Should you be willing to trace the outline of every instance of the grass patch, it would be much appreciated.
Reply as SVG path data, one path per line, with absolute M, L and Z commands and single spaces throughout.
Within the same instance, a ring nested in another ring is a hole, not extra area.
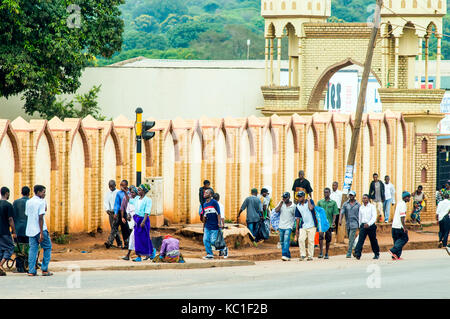
M 56 244 L 60 244 L 62 245 L 70 243 L 71 235 L 67 234 L 55 234 L 53 238 L 53 242 L 55 242 Z

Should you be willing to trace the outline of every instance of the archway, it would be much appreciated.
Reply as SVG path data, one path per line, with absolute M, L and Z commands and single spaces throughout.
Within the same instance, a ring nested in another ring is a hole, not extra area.
M 68 222 L 69 230 L 70 233 L 77 232 L 82 232 L 84 229 L 85 197 L 85 152 L 80 132 L 77 131 L 74 136 L 70 156 L 70 206 Z
M 220 201 L 223 205 L 225 202 L 226 192 L 227 168 L 226 170 L 227 157 L 226 142 L 224 133 L 220 128 L 216 137 L 215 150 L 215 192 L 219 193 L 220 197 Z M 227 207 L 224 208 L 227 210 Z
M 272 129 L 268 128 L 264 131 L 263 140 L 263 149 L 262 151 L 263 155 L 262 162 L 263 187 L 268 186 L 272 188 L 273 181 L 272 176 L 273 178 L 273 146 L 271 130 Z
M 239 182 L 240 186 L 240 201 L 239 206 L 250 194 L 250 158 L 251 154 L 250 149 L 250 144 L 248 132 L 245 128 L 241 136 L 240 143 L 240 156 L 239 160 L 240 170 Z M 246 216 L 246 212 L 243 212 L 241 219 L 245 220 Z
M 293 132 L 291 128 L 288 128 L 286 135 L 285 158 L 285 183 L 284 181 L 285 189 L 282 191 L 289 191 L 294 180 L 295 180 L 294 163 L 294 151 L 295 153 L 294 137 Z M 272 199 L 274 195 L 272 193 Z
M 166 136 L 164 141 L 163 162 L 163 172 L 164 194 L 164 215 L 170 220 L 174 220 L 174 180 L 175 174 L 174 170 L 175 160 L 175 149 L 173 135 L 169 132 Z
M 111 135 L 109 135 L 106 140 L 104 147 L 103 175 L 102 188 L 104 194 L 109 193 L 108 181 L 112 180 L 116 181 L 117 175 L 117 169 L 116 148 L 113 139 Z M 103 230 L 110 230 L 109 218 L 106 213 L 101 213 L 101 226 Z
M 15 159 L 14 154 L 13 145 L 10 138 L 6 133 L 0 141 L 0 153 L 2 157 L 2 163 L 0 166 L 0 187 L 5 186 L 9 188 L 10 192 L 10 201 L 14 200 L 15 188 L 14 190 L 15 182 L 14 176 L 15 170 Z
M 332 184 L 334 181 L 334 175 L 335 153 L 335 143 L 334 132 L 332 124 L 333 123 L 329 123 L 327 127 L 326 151 L 326 183 L 325 187 L 327 187 L 331 188 Z
M 202 149 L 201 141 L 197 132 L 194 132 L 191 142 L 190 157 L 190 223 L 200 223 L 199 208 L 199 188 L 202 184 L 201 177 Z
M 36 151 L 35 156 L 35 169 L 36 175 L 35 179 L 36 184 L 42 185 L 46 187 L 46 195 L 47 211 L 45 215 L 46 226 L 50 229 L 51 213 L 51 200 L 52 196 L 51 185 L 51 160 L 50 145 L 44 133 L 39 140 Z
M 321 75 L 316 82 L 311 92 L 308 103 L 308 109 L 313 110 L 319 110 L 321 101 L 323 100 L 324 95 L 327 85 L 333 76 L 340 70 L 349 66 L 354 65 L 358 66 L 363 67 L 363 64 L 350 58 L 348 58 L 331 66 L 326 69 Z M 371 76 L 372 74 L 381 86 L 381 81 L 377 74 L 371 69 Z
M 314 191 L 315 180 L 314 176 L 315 176 L 315 135 L 312 127 L 310 126 L 308 129 L 307 133 L 306 144 L 306 169 L 300 169 L 305 171 L 305 178 L 309 180 L 310 182 L 311 187 Z

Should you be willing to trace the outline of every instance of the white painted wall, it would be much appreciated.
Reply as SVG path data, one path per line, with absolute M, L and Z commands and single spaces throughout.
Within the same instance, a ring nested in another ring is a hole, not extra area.
M 110 191 L 107 183 L 111 180 L 116 180 L 116 152 L 114 143 L 112 138 L 113 137 L 109 136 L 107 137 L 104 149 L 103 172 L 103 182 L 102 187 L 103 195 Z M 109 217 L 106 212 L 102 208 L 101 219 L 101 226 L 104 231 L 110 230 Z M 103 208 L 103 202 L 102 205 Z
M 403 150 L 403 145 L 404 139 L 402 127 L 400 123 L 397 126 L 397 145 L 396 174 L 396 179 L 394 182 L 396 194 L 396 202 L 398 202 L 402 199 L 401 197 L 403 190 L 403 155 L 404 157 Z M 393 214 L 390 215 L 393 216 Z
M 85 161 L 83 145 L 80 133 L 77 132 L 74 137 L 70 158 L 70 198 L 69 221 L 69 232 L 82 232 L 84 229 L 84 205 L 85 193 L 84 189 L 85 175 Z
M 51 161 L 49 145 L 48 141 L 45 135 L 42 135 L 39 141 L 35 155 L 36 183 L 42 185 L 46 187 L 46 195 L 45 199 L 47 203 L 47 211 L 45 217 L 47 227 L 50 227 L 51 209 L 51 198 L 52 194 L 51 189 Z M 32 189 L 34 185 L 27 185 Z
M 361 150 L 363 153 L 363 184 L 362 186 L 363 194 L 367 194 L 369 193 L 370 183 L 372 180 L 371 175 L 370 168 L 370 164 L 371 160 L 370 155 L 370 135 L 369 130 L 367 125 L 365 125 L 363 129 L 363 149 Z
M 220 194 L 220 201 L 224 206 L 225 202 L 226 182 L 227 175 L 226 172 L 227 172 L 226 167 L 227 158 L 226 143 L 224 133 L 220 129 L 216 137 L 215 150 L 215 158 L 216 166 L 214 191 Z M 225 209 L 226 212 L 226 206 Z M 225 217 L 228 218 L 228 216 Z
M 306 161 L 305 178 L 309 180 L 312 189 L 317 193 L 317 191 L 314 187 L 314 174 L 315 162 L 314 164 L 315 159 L 314 138 L 314 134 L 311 128 L 309 128 L 307 133 L 306 150 Z
M 191 223 L 196 223 L 200 222 L 199 213 L 199 189 L 202 185 L 201 174 L 202 150 L 200 137 L 195 131 L 191 142 L 190 157 L 190 178 L 191 186 L 190 203 Z
M 250 196 L 251 185 L 250 184 L 250 146 L 248 133 L 245 129 L 241 135 L 240 152 L 240 157 L 239 161 L 241 166 L 240 175 L 240 205 L 244 201 L 246 197 Z M 246 216 L 246 210 L 241 215 L 242 220 L 245 220 Z
M 286 136 L 285 162 L 285 189 L 282 191 L 284 192 L 286 191 L 291 192 L 291 187 L 296 177 L 294 176 L 296 175 L 294 171 L 294 141 L 293 134 L 291 129 L 288 129 Z
M 173 217 L 174 209 L 174 171 L 175 155 L 174 144 L 173 139 L 170 133 L 166 137 L 164 142 L 163 165 L 164 189 L 164 213 L 170 217 Z
M 264 130 L 262 150 L 263 155 L 262 162 L 263 162 L 262 169 L 263 185 L 272 187 L 273 179 L 272 180 L 273 174 L 273 142 L 271 133 L 269 129 Z
M 383 122 L 381 123 L 379 148 L 380 152 L 380 168 L 379 177 L 383 182 L 387 172 L 387 132 L 385 124 Z
M 333 128 L 331 124 L 329 124 L 327 128 L 326 152 L 326 187 L 328 187 L 331 189 L 334 178 L 335 149 L 334 136 Z
M 10 200 L 11 204 L 16 198 L 14 198 L 14 156 L 12 144 L 7 134 L 6 133 L 0 145 L 0 155 L 2 159 L 0 166 L 0 187 L 5 186 L 9 188 L 10 192 Z

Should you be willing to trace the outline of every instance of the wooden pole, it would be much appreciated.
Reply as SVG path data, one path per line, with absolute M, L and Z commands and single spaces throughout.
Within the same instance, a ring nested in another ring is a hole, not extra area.
M 347 160 L 347 166 L 351 165 L 354 168 L 358 141 L 359 138 L 363 112 L 365 103 L 368 80 L 370 74 L 374 50 L 376 43 L 376 39 L 380 25 L 382 0 L 376 0 L 376 8 L 371 36 L 366 56 L 359 95 L 358 99 L 354 125 L 348 159 Z M 337 242 L 344 243 L 346 224 L 345 218 L 343 218 L 340 228 L 342 230 L 338 234 Z M 344 194 L 342 201 L 344 204 L 347 200 L 347 194 Z

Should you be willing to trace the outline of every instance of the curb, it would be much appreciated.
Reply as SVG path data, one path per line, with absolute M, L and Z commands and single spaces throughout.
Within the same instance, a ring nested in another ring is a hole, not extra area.
M 224 267 L 247 266 L 255 265 L 255 261 L 245 260 L 230 260 L 228 261 L 209 262 L 193 263 L 154 263 L 134 265 L 101 266 L 80 266 L 80 271 L 103 271 L 126 270 L 153 270 L 176 269 L 198 269 L 211 268 Z M 69 265 L 77 265 L 78 261 L 74 261 L 71 263 L 67 260 L 68 265 L 67 266 L 62 266 L 54 265 L 50 266 L 52 271 L 57 272 L 64 272 L 68 270 Z

